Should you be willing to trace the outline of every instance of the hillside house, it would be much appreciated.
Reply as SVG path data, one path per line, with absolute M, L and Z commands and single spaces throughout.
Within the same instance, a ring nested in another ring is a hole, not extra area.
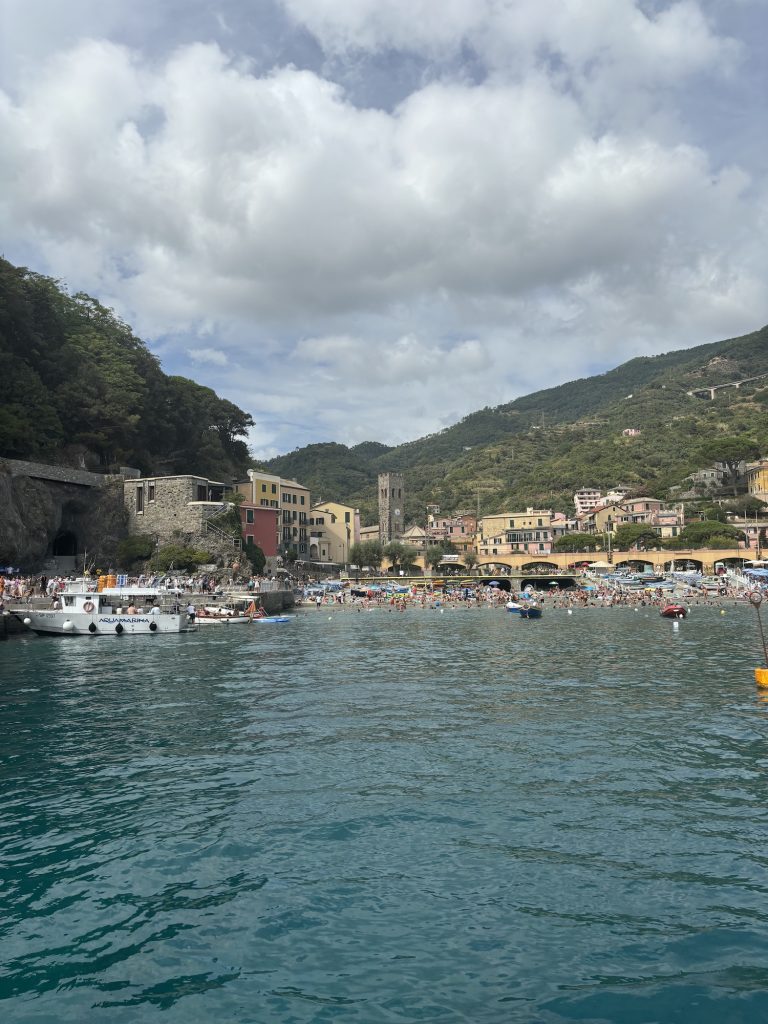
M 198 541 L 209 535 L 208 519 L 230 507 L 223 499 L 228 486 L 223 482 L 192 475 L 178 475 L 155 477 L 132 477 L 124 480 L 124 501 L 128 516 L 129 533 L 152 536 L 158 543 L 168 543 L 173 540 Z

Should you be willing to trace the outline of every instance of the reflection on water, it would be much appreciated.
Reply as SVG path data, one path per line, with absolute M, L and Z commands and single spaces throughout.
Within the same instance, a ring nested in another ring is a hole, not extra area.
M 3 897 L 0 992 L 6 1019 L 16 1022 L 147 1021 L 335 1021 L 752 1021 L 768 1018 L 768 854 L 765 849 L 768 691 L 756 691 L 751 673 L 758 654 L 750 609 L 699 609 L 676 630 L 652 610 L 549 612 L 537 623 L 486 610 L 306 613 L 288 627 L 201 632 L 187 636 L 92 640 L 28 638 L 3 645 L 0 693 Z

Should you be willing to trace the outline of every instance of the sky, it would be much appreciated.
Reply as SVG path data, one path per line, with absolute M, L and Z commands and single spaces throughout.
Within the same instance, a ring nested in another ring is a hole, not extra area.
M 255 457 L 264 459 L 315 442 L 395 444 L 441 430 L 474 410 L 611 368 L 626 360 L 748 333 L 768 323 L 767 0 L 133 0 L 0 0 L 0 247 L 4 256 L 111 305 L 158 356 L 165 372 L 190 377 L 249 412 L 256 422 L 249 439 Z

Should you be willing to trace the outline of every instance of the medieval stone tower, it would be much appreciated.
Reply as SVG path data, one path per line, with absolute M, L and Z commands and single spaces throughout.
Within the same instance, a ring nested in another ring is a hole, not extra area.
M 378 499 L 379 517 L 379 532 L 381 543 L 385 544 L 400 537 L 403 533 L 404 519 L 404 490 L 403 475 L 398 473 L 380 473 L 378 477 L 379 495 Z

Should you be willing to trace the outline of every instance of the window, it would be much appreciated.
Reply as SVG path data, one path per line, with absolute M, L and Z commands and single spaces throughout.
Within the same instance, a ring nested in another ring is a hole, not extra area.
M 247 545 L 253 545 L 254 543 L 254 537 L 251 533 L 246 536 L 246 541 Z
M 148 483 L 148 502 L 154 502 L 155 498 L 155 483 Z
M 203 484 L 197 484 L 197 501 L 207 501 L 207 487 Z
M 262 483 L 261 485 L 261 489 L 262 493 L 266 493 L 267 488 L 266 484 Z
M 254 524 L 254 509 L 246 509 L 246 524 Z
M 137 514 L 143 514 L 144 508 L 144 490 L 142 486 L 136 488 L 136 510 Z
M 305 503 L 305 498 L 303 494 L 300 498 L 300 502 L 303 506 Z
M 294 494 L 292 496 L 292 504 L 297 504 L 297 496 L 298 495 Z
M 350 513 L 345 511 L 344 516 L 344 520 L 346 524 L 350 523 Z
M 276 494 L 277 492 L 277 486 L 276 484 L 272 484 L 271 487 L 271 492 L 272 494 Z

